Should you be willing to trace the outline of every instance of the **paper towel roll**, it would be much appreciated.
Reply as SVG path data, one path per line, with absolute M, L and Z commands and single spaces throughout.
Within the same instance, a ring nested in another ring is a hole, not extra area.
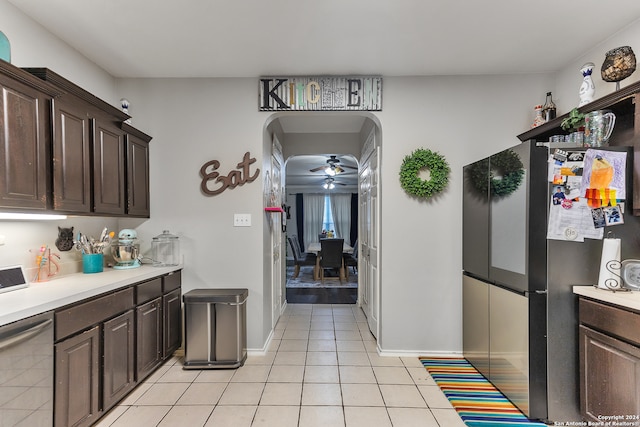
M 620 285 L 620 278 L 611 272 L 606 267 L 607 263 L 611 261 L 616 261 L 620 262 L 621 254 L 621 239 L 617 238 L 605 238 L 603 241 L 603 245 L 598 284 L 598 288 L 605 289 L 610 289 L 610 287 L 617 287 Z M 616 280 L 615 282 L 611 282 L 608 288 L 605 283 L 610 279 Z

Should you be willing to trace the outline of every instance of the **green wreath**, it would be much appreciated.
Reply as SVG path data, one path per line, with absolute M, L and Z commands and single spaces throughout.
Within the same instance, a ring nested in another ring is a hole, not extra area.
M 506 150 L 490 157 L 490 159 L 484 159 L 475 163 L 468 168 L 468 178 L 473 186 L 480 195 L 486 195 L 489 190 L 491 195 L 500 197 L 509 195 L 518 189 L 522 181 L 524 174 L 523 165 L 518 154 L 511 150 Z M 495 178 L 496 173 L 502 178 Z
M 425 149 L 417 149 L 409 156 L 405 157 L 400 170 L 400 183 L 405 192 L 412 196 L 429 198 L 442 191 L 447 185 L 450 172 L 450 168 L 444 156 L 438 153 Z M 419 178 L 418 174 L 420 170 L 425 168 L 429 170 L 430 177 L 427 181 Z

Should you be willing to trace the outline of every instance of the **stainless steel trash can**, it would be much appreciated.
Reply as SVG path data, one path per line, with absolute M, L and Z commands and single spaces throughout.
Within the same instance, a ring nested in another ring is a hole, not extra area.
M 185 350 L 184 369 L 212 369 L 235 368 L 242 366 L 246 359 L 246 301 L 248 294 L 248 289 L 195 289 L 184 294 L 183 299 L 185 311 Z

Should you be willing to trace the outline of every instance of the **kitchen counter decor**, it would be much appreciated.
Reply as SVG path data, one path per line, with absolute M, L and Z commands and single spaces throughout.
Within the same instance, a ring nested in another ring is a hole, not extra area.
M 405 157 L 400 170 L 400 182 L 402 187 L 405 191 L 409 195 L 421 198 L 429 198 L 444 190 L 448 183 L 450 168 L 444 156 L 436 152 L 426 149 L 417 149 L 412 154 Z M 427 180 L 421 179 L 418 175 L 422 169 L 428 169 L 431 177 Z

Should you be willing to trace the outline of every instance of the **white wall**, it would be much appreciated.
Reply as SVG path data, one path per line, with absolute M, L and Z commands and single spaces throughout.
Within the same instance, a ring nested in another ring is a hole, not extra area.
M 380 347 L 386 352 L 443 353 L 461 351 L 461 185 L 463 165 L 520 142 L 515 137 L 530 128 L 534 105 L 543 101 L 547 90 L 555 91 L 560 114 L 570 109 L 568 100 L 578 89 L 581 79 L 575 74 L 584 61 L 581 56 L 557 76 L 542 75 L 385 78 L 384 111 L 375 114 L 382 126 L 381 188 L 382 202 L 382 242 L 381 246 L 382 300 Z M 210 198 L 201 194 L 199 169 L 207 160 L 220 160 L 220 173 L 227 175 L 248 151 L 258 160 L 251 168 L 264 168 L 268 161 L 262 154 L 267 136 L 264 126 L 271 114 L 257 111 L 257 79 L 124 79 L 115 82 L 102 71 L 15 10 L 4 0 L 0 0 L 0 27 L 12 42 L 14 63 L 19 66 L 46 66 L 115 105 L 121 96 L 130 99 L 134 126 L 154 137 L 151 143 L 151 220 L 119 220 L 117 227 L 136 227 L 147 251 L 152 237 L 167 229 L 180 236 L 185 262 L 184 291 L 200 287 L 249 287 L 248 314 L 248 347 L 261 349 L 269 335 L 270 286 L 269 249 L 265 247 L 266 214 L 262 210 L 262 178 Z M 442 195 L 430 201 L 416 201 L 401 190 L 397 176 L 403 158 L 417 148 L 427 148 L 445 155 L 452 169 L 450 185 Z M 24 236 L 19 246 L 13 239 L 0 248 L 0 264 L 11 264 L 25 247 L 40 246 L 44 229 L 49 240 L 52 225 L 0 222 L 0 233 Z M 640 46 L 640 24 L 611 39 L 591 55 L 584 55 L 600 66 L 605 50 L 624 44 Z M 233 213 L 251 213 L 253 227 L 233 228 Z M 76 220 L 99 231 L 104 221 L 99 218 Z
M 88 59 L 63 42 L 5 0 L 0 0 L 0 29 L 10 41 L 12 54 L 12 64 L 21 67 L 43 67 L 48 68 L 109 103 L 119 107 L 119 97 L 114 91 L 114 78 Z

